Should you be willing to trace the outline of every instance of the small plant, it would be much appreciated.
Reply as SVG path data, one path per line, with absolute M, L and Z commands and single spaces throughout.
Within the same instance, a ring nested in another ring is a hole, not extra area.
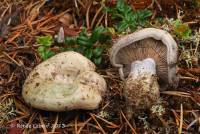
M 81 33 L 76 38 L 70 37 L 66 37 L 65 42 L 68 46 L 68 50 L 72 50 L 81 53 L 89 59 L 90 59 L 96 64 L 100 64 L 102 59 L 101 55 L 102 55 L 104 49 L 102 45 L 103 44 L 104 44 L 111 40 L 111 39 L 110 35 L 106 34 L 107 32 L 107 30 L 103 27 L 99 26 L 101 27 L 97 27 L 92 31 L 91 36 L 88 36 L 86 29 L 83 29 Z M 99 45 L 100 43 L 101 45 L 101 46 Z
M 173 24 L 173 30 L 176 35 L 180 38 L 184 40 L 191 38 L 190 37 L 190 35 L 192 31 L 187 24 L 180 22 L 182 21 L 178 19 L 174 21 L 173 20 L 172 26 Z
M 103 110 L 99 112 L 98 115 L 99 117 L 106 118 L 106 119 L 110 118 L 110 114 L 106 111 L 103 111 Z
M 162 116 L 165 112 L 165 108 L 161 105 L 163 104 L 155 104 L 157 105 L 153 105 L 151 109 L 151 111 L 152 113 L 157 115 L 158 116 Z
M 198 66 L 198 64 L 200 57 L 199 47 L 200 41 L 200 31 L 195 31 L 195 34 L 190 36 L 189 41 L 188 39 L 189 45 L 187 48 L 184 44 L 183 46 L 183 44 L 179 46 L 181 50 L 181 52 L 179 58 L 180 61 L 184 61 L 186 64 L 188 68 L 195 67 L 193 66 Z
M 3 122 L 8 121 L 14 116 L 15 116 L 15 110 L 13 106 L 14 106 L 14 102 L 13 99 L 8 99 L 3 102 L 1 102 L 0 107 L 0 127 Z
M 112 8 L 106 8 L 106 10 L 107 12 L 112 14 L 112 19 L 119 20 L 119 22 L 116 26 L 115 24 L 115 29 L 120 33 L 129 29 L 132 31 L 134 31 L 136 30 L 138 26 L 142 26 L 142 27 L 146 25 L 147 23 L 147 18 L 151 16 L 152 14 L 153 13 L 149 10 L 139 10 L 133 11 L 130 6 L 126 5 L 124 1 L 125 0 L 118 0 L 117 3 L 116 7 Z
M 38 49 L 38 52 L 40 56 L 43 60 L 45 60 L 49 58 L 54 55 L 56 54 L 54 52 L 50 50 L 50 46 L 52 45 L 53 41 L 52 37 L 50 36 L 41 36 L 39 37 L 38 37 L 36 41 L 37 41 L 37 43 L 41 45 Z
M 191 49 L 187 49 L 183 46 L 181 46 L 182 50 L 181 55 L 180 53 L 179 60 L 181 61 L 185 61 L 188 68 L 190 68 L 194 66 L 194 65 L 198 65 L 198 60 L 200 57 L 200 53 L 198 52 L 195 53 L 191 47 Z

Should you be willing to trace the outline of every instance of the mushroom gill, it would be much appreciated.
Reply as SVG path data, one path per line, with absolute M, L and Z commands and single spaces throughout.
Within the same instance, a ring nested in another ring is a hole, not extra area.
M 116 56 L 117 58 L 118 56 L 118 63 L 122 64 L 124 66 L 123 71 L 125 77 L 127 77 L 129 75 L 131 68 L 131 64 L 133 61 L 146 59 L 147 58 L 151 58 L 155 60 L 156 66 L 156 74 L 160 76 L 159 79 L 159 80 L 162 86 L 163 82 L 168 81 L 168 75 L 167 77 L 168 72 L 167 65 L 167 47 L 164 45 L 163 45 L 162 41 L 153 39 L 154 38 L 145 38 L 147 39 L 140 40 L 124 47 L 123 49 L 120 49 Z

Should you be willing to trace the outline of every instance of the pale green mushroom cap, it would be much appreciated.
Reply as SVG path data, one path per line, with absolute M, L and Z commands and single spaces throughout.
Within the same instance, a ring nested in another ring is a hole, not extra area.
M 26 103 L 35 108 L 52 111 L 62 111 L 74 109 L 93 109 L 97 108 L 102 100 L 102 96 L 103 96 L 106 89 L 106 83 L 103 77 L 95 72 L 95 66 L 90 60 L 78 53 L 71 51 L 67 52 L 64 52 L 56 55 L 43 62 L 34 68 L 32 72 L 30 73 L 23 86 L 22 95 Z

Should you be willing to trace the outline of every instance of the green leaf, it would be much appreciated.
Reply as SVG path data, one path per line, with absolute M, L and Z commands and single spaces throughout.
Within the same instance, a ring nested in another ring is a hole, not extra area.
M 112 38 L 110 34 L 102 34 L 99 39 L 99 42 L 102 43 L 106 43 L 110 42 Z
M 175 33 L 178 37 L 182 39 L 186 39 L 190 38 L 190 35 L 192 31 L 187 24 L 183 23 L 179 20 L 178 19 L 174 21 L 173 24 L 173 29 Z
M 89 59 L 91 59 L 93 55 L 93 53 L 92 49 L 86 49 L 84 53 L 85 56 Z
M 123 21 L 119 23 L 115 26 L 115 27 L 119 33 L 120 33 L 126 30 L 127 29 L 129 25 L 124 21 Z
M 84 28 L 79 34 L 76 38 L 70 37 L 66 37 L 65 39 L 65 43 L 69 46 L 67 46 L 66 50 L 72 50 L 78 52 L 82 54 L 89 59 L 93 60 L 94 58 L 96 63 L 100 63 L 101 61 L 101 57 L 103 50 L 104 49 L 100 47 L 96 47 L 100 45 L 100 43 L 106 43 L 111 40 L 111 36 L 109 34 L 108 30 L 103 27 L 104 26 L 99 26 L 92 30 L 91 36 L 88 34 L 86 29 Z M 41 49 L 41 53 L 40 54 L 43 59 L 46 59 L 52 55 L 53 54 L 49 51 L 46 50 L 50 47 L 46 47 L 45 50 Z M 61 49 L 64 51 L 65 51 L 65 49 Z M 94 45 L 95 43 L 95 47 Z
M 77 43 L 78 45 L 87 46 L 92 46 L 92 44 L 89 38 L 88 37 L 80 36 L 78 37 L 77 38 Z
M 124 6 L 123 12 L 125 13 L 123 14 L 129 14 L 131 11 L 132 10 L 130 6 Z
M 135 24 L 130 24 L 129 27 L 132 31 L 135 31 L 137 29 L 137 25 Z
M 65 50 L 70 51 L 74 51 L 76 49 L 72 48 L 68 48 Z
M 87 34 L 86 29 L 84 28 L 77 38 L 76 41 L 76 42 L 78 45 L 87 46 L 92 46 L 92 43 L 90 39 Z
M 85 47 L 80 46 L 76 48 L 73 48 L 74 51 L 78 52 L 83 54 L 85 50 Z
M 94 43 L 98 41 L 101 37 L 101 35 L 105 33 L 106 32 L 108 31 L 103 27 L 101 26 L 97 27 L 92 31 L 92 34 L 90 38 L 91 42 Z
M 176 27 L 180 26 L 181 25 L 181 21 L 178 19 L 177 19 L 173 22 L 173 26 Z
M 115 9 L 107 7 L 104 7 L 104 11 L 107 12 L 114 12 Z
M 125 5 L 126 7 L 124 0 L 118 0 L 117 3 L 116 7 L 118 11 L 124 13 L 125 11 Z
M 38 52 L 44 52 L 45 51 L 45 47 L 43 46 L 39 46 L 38 48 Z
M 149 10 L 145 10 L 143 11 L 139 11 L 142 13 L 142 17 L 145 18 L 152 16 L 152 12 Z
M 135 12 L 136 16 L 136 21 L 137 19 L 136 23 L 137 21 L 137 25 L 142 26 L 146 25 L 147 21 L 145 20 L 152 15 L 152 12 L 149 10 L 139 10 Z
M 71 46 L 76 44 L 76 38 L 71 37 L 67 37 L 66 36 L 65 41 L 66 44 Z
M 163 19 L 162 17 L 157 17 L 156 20 L 159 21 L 157 22 L 162 24 L 164 20 Z
M 103 48 L 95 48 L 93 51 L 93 55 L 96 57 L 100 57 L 101 56 L 103 52 Z
M 153 13 L 149 10 L 139 10 L 133 11 L 131 7 L 130 6 L 126 4 L 124 0 L 118 0 L 116 5 L 117 6 L 113 8 L 108 10 L 112 15 L 112 19 L 114 19 L 118 21 L 118 23 L 119 24 L 115 25 L 115 29 L 120 33 L 126 30 L 127 30 L 128 27 L 129 29 L 130 27 L 131 31 L 135 31 L 138 26 L 145 26 L 147 23 L 147 18 L 151 16 L 152 14 Z
M 51 36 L 41 36 L 36 39 L 36 40 L 38 44 L 48 47 L 52 45 L 53 40 Z
M 69 51 L 73 51 L 74 50 L 70 50 L 74 48 L 67 47 L 69 48 L 59 47 L 59 51 L 62 52 Z
M 53 51 L 49 50 L 47 50 L 45 54 L 46 58 L 47 59 L 55 55 L 55 53 Z
M 44 49 L 46 50 L 40 51 L 39 50 L 39 54 L 42 59 L 45 60 L 53 56 L 54 55 L 56 54 L 50 50 Z
M 87 34 L 87 29 L 85 28 L 83 28 L 81 32 L 80 31 L 79 36 L 83 36 L 88 37 Z
M 102 62 L 102 57 L 98 57 L 100 58 L 95 58 L 94 61 L 95 64 L 98 65 Z

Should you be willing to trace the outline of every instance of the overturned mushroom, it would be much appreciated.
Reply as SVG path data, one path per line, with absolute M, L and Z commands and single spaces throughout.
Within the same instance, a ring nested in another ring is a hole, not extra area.
M 165 31 L 153 28 L 148 28 L 141 30 L 132 34 L 123 37 L 116 42 L 111 49 L 110 58 L 112 65 L 119 68 L 119 72 L 121 79 L 125 80 L 124 95 L 127 101 L 127 105 L 129 105 L 127 111 L 128 116 L 131 117 L 134 110 L 143 109 L 147 109 L 151 107 L 156 101 L 159 97 L 159 89 L 163 90 L 170 86 L 177 86 L 178 80 L 176 75 L 177 51 L 177 45 L 171 35 Z
M 64 52 L 56 55 L 36 66 L 33 70 L 29 75 L 24 84 L 23 88 L 22 95 L 26 103 L 36 108 L 44 110 L 55 111 L 62 111 L 74 109 L 93 109 L 97 108 L 102 99 L 102 95 L 103 95 L 106 89 L 106 83 L 104 79 L 100 75 L 95 72 L 95 65 L 89 60 L 80 54 L 75 52 L 69 51 L 71 52 Z

